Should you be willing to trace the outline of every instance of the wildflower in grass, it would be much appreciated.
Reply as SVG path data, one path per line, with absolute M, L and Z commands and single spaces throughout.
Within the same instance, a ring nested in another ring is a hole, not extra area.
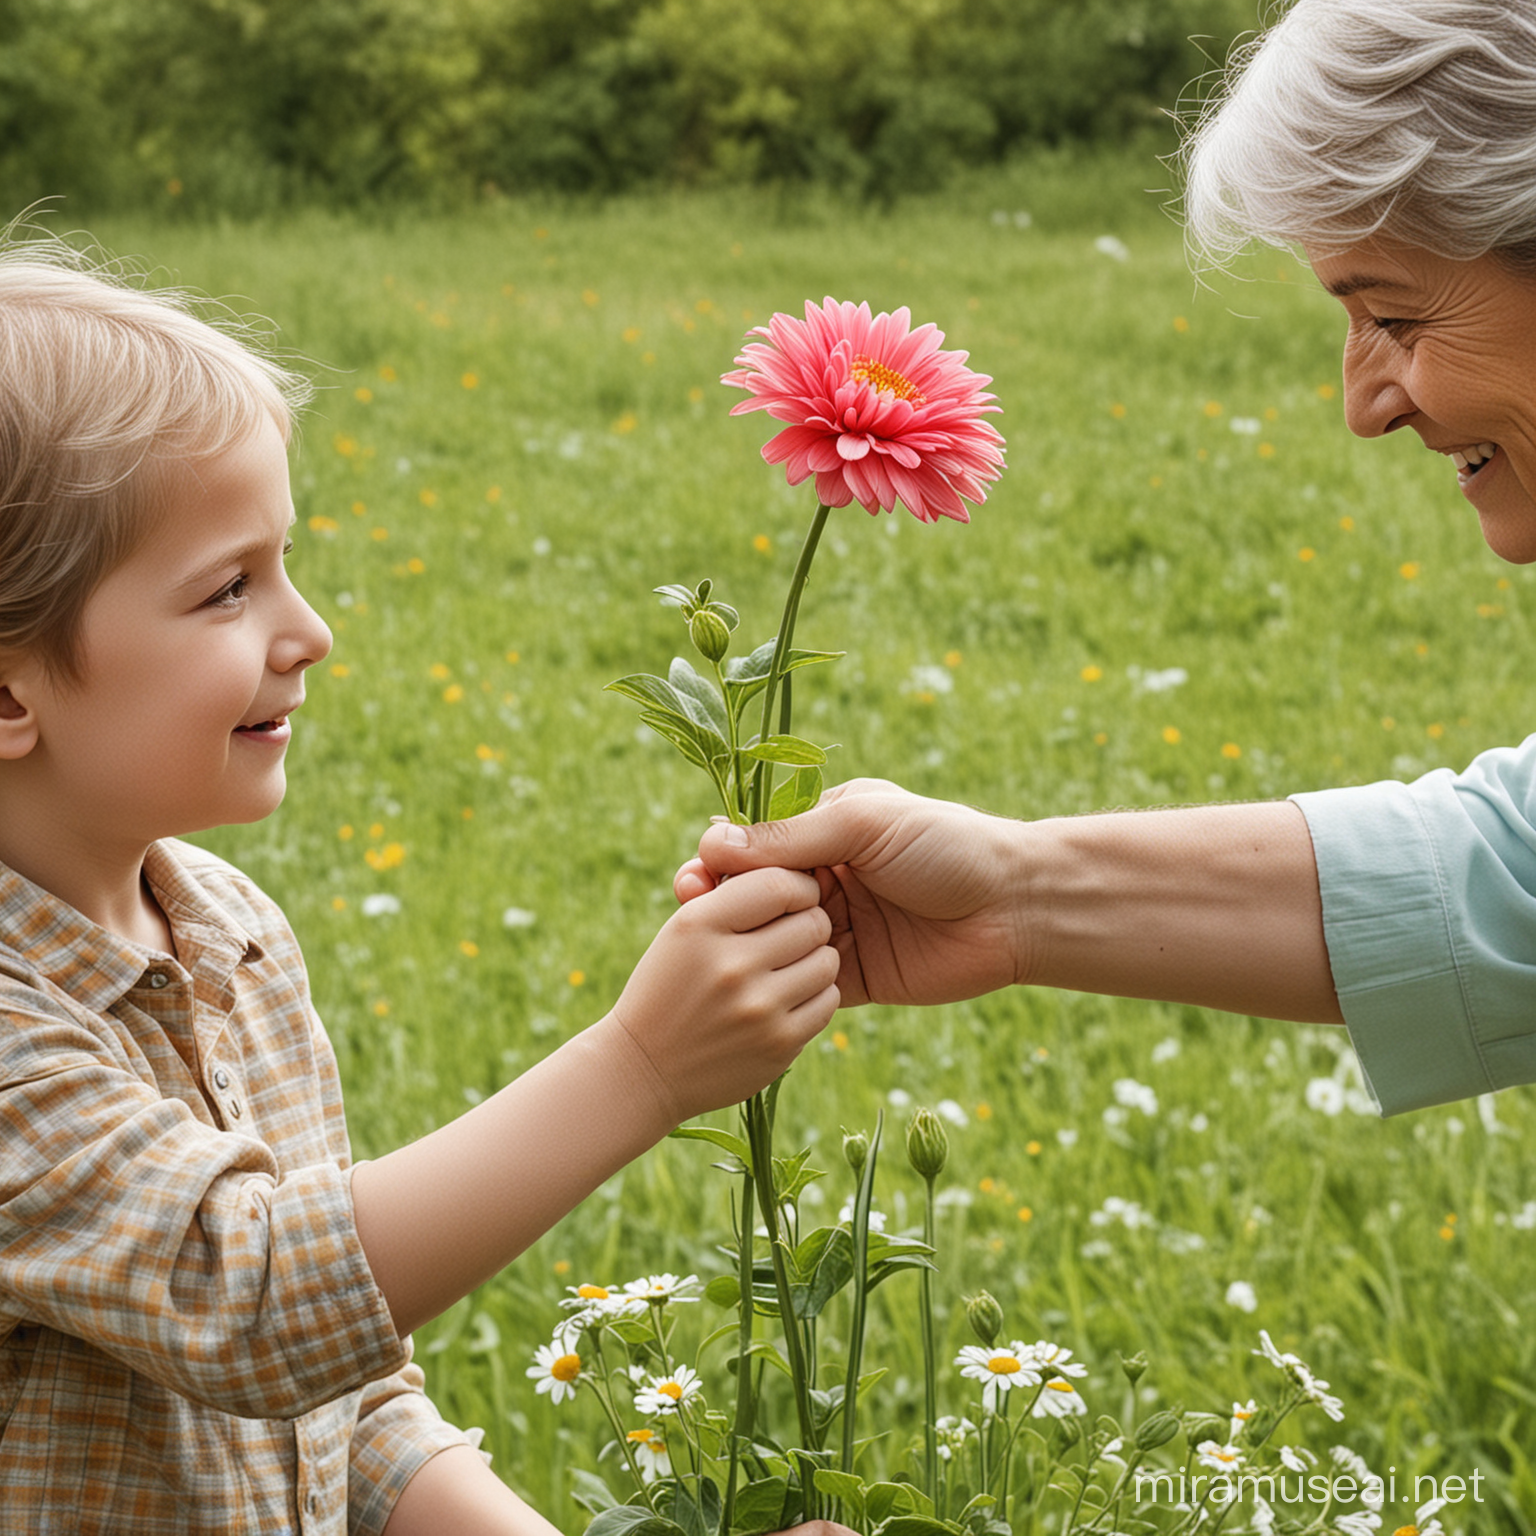
M 558 1331 L 552 1344 L 539 1346 L 535 1352 L 535 1364 L 527 1368 L 525 1374 L 537 1381 L 537 1393 L 550 1395 L 552 1403 L 558 1404 L 575 1396 L 578 1384 L 582 1377 L 583 1365 L 580 1355 L 568 1347 L 568 1337 Z
M 1250 1398 L 1246 1403 L 1233 1402 L 1230 1418 L 1229 1441 L 1234 1442 L 1240 1437 L 1249 1422 L 1257 1411 L 1256 1401 Z
M 397 914 L 402 906 L 400 898 L 390 893 L 374 893 L 363 898 L 361 909 L 365 916 L 373 917 Z
M 1343 1085 L 1332 1078 L 1318 1078 L 1310 1079 L 1305 1091 L 1305 1100 L 1309 1108 L 1330 1116 L 1337 1116 L 1346 1107 L 1346 1094 Z
M 1283 1466 L 1288 1470 L 1299 1475 L 1307 1473 L 1316 1463 L 1317 1458 L 1312 1452 L 1303 1447 L 1280 1446 L 1278 1453 Z
M 1045 1383 L 1031 1410 L 1032 1416 L 1036 1418 L 1065 1418 L 1084 1415 L 1088 1412 L 1086 1403 L 1073 1385 L 1063 1377 L 1055 1377 Z
M 944 1416 L 938 1419 L 935 1426 L 938 1438 L 937 1455 L 943 1460 L 951 1460 L 978 1431 L 976 1425 L 966 1417 Z
M 660 1478 L 670 1476 L 672 1470 L 665 1437 L 649 1427 L 630 1431 L 626 1437 L 629 1443 L 643 1483 L 648 1484 Z
M 1417 1508 L 1413 1523 L 1397 1528 L 1392 1536 L 1444 1536 L 1444 1528 L 1436 1516 L 1438 1512 L 1448 1501 L 1444 1498 L 1434 1498 Z
M 644 1309 L 637 1300 L 622 1293 L 616 1288 L 590 1283 L 584 1283 L 575 1287 L 566 1287 L 570 1294 L 559 1304 L 573 1315 L 567 1321 L 573 1325 L 584 1326 L 589 1322 L 635 1314 Z
M 1114 1081 L 1113 1090 L 1116 1103 L 1123 1107 L 1139 1109 L 1144 1115 L 1152 1116 L 1158 1113 L 1159 1105 L 1155 1090 L 1130 1078 L 1124 1078 Z
M 681 1366 L 669 1376 L 652 1376 L 649 1384 L 635 1393 L 635 1407 L 638 1412 L 652 1416 L 667 1416 L 677 1413 L 682 1405 L 691 1401 L 702 1392 L 702 1383 L 696 1372 L 685 1366 Z
M 697 1301 L 699 1297 L 689 1292 L 697 1289 L 699 1283 L 696 1274 L 682 1278 L 670 1273 L 647 1276 L 625 1283 L 623 1289 L 626 1296 L 638 1301 L 650 1303 L 677 1302 L 681 1303 Z
M 1336 1516 L 1334 1529 L 1342 1536 L 1371 1536 L 1381 1526 L 1382 1520 L 1381 1515 L 1373 1511 L 1363 1511 Z
M 1257 1308 L 1257 1300 L 1254 1288 L 1249 1282 L 1237 1280 L 1230 1283 L 1225 1294 L 1225 1300 L 1228 1305 L 1249 1313 L 1254 1312 Z
M 983 1407 L 990 1413 L 995 1413 L 1003 1394 L 1016 1388 L 1038 1386 L 1042 1379 L 1028 1348 L 1022 1341 L 1015 1341 L 1008 1347 L 963 1346 L 954 1361 L 963 1377 L 981 1382 Z
M 840 303 L 829 296 L 820 307 L 808 301 L 803 322 L 781 313 L 747 334 L 762 339 L 746 344 L 722 383 L 747 390 L 753 398 L 734 407 L 732 415 L 761 409 L 788 425 L 761 450 L 768 464 L 784 463 L 791 486 L 814 474 L 819 502 L 833 508 L 856 501 L 869 512 L 892 511 L 898 501 L 925 523 L 944 517 L 969 522 L 965 501 L 984 503 L 987 483 L 998 478 L 1003 462 L 1003 438 L 982 416 L 1000 409 L 985 388 L 992 380 L 965 367 L 968 353 L 941 350 L 943 335 L 931 323 L 912 330 L 909 309 L 872 316 L 868 304 Z
M 1038 1340 L 1029 1350 L 1032 1364 L 1048 1377 L 1055 1376 L 1081 1377 L 1087 1375 L 1087 1367 L 1079 1362 L 1072 1361 L 1073 1351 L 1045 1340 Z
M 1236 1472 L 1241 1466 L 1244 1458 L 1242 1452 L 1232 1445 L 1223 1445 L 1213 1440 L 1205 1440 L 1197 1446 L 1196 1451 L 1199 1465 L 1221 1472 Z
M 1342 1400 L 1328 1392 L 1329 1383 L 1315 1376 L 1307 1365 L 1292 1353 L 1278 1351 L 1266 1330 L 1260 1330 L 1261 1348 L 1252 1352 L 1261 1355 L 1290 1378 L 1304 1400 L 1317 1406 L 1333 1421 L 1340 1422 L 1344 1416 Z

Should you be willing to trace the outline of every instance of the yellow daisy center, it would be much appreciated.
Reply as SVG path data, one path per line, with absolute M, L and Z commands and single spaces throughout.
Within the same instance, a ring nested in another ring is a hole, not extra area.
M 1010 1355 L 998 1355 L 991 1358 L 987 1363 L 989 1370 L 996 1374 L 1003 1375 L 1016 1373 L 1022 1369 L 1021 1363 L 1017 1358 Z
M 1075 1390 L 1070 1383 L 1062 1379 L 1056 1379 L 1045 1384 L 1050 1389 L 1070 1394 Z
M 583 1284 L 576 1288 L 578 1297 L 590 1300 L 604 1300 L 609 1299 L 610 1293 L 607 1288 L 592 1284 Z
M 1244 1409 L 1234 1409 L 1232 1415 L 1235 1420 L 1246 1421 L 1252 1417 L 1252 1411 Z
M 657 1391 L 662 1394 L 670 1397 L 675 1401 L 681 1398 L 683 1391 L 681 1385 L 674 1381 L 669 1381 L 658 1386 Z
M 889 394 L 917 405 L 924 403 L 926 398 L 910 380 L 892 368 L 868 356 L 860 355 L 853 360 L 850 372 L 854 379 L 871 387 L 880 393 Z
M 1399 1528 L 1394 1532 L 1394 1536 L 1419 1536 L 1419 1528 L 1415 1525 L 1407 1525 Z
M 628 1432 L 627 1438 L 630 1442 L 640 1444 L 649 1444 L 654 1438 L 654 1432 L 646 1427 Z
M 1224 1450 L 1218 1450 L 1210 1453 L 1213 1459 L 1229 1463 L 1239 1460 L 1237 1453 Z
M 550 1367 L 550 1375 L 557 1380 L 568 1383 L 575 1380 L 581 1373 L 581 1360 L 578 1354 L 570 1353 L 556 1359 Z

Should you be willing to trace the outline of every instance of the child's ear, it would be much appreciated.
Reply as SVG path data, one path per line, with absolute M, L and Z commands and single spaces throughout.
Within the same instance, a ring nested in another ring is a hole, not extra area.
M 0 761 L 20 759 L 29 754 L 36 744 L 38 736 L 37 718 L 35 712 L 13 690 L 11 684 L 0 684 Z

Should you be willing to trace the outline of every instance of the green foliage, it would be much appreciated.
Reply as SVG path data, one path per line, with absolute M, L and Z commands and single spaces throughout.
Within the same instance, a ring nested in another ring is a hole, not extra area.
M 0 7 L 0 170 L 14 202 L 65 194 L 75 209 L 155 207 L 246 213 L 309 201 L 351 204 L 408 199 L 440 205 L 533 188 L 610 193 L 653 182 L 823 183 L 845 194 L 883 198 L 939 185 L 964 166 L 1001 159 L 1028 145 L 1118 138 L 1157 119 L 1255 17 L 1252 0 L 767 0 L 745 6 L 738 0 L 4 0 Z

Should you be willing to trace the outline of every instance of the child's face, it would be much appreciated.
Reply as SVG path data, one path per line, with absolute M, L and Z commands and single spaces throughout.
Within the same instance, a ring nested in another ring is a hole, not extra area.
M 128 558 L 104 579 L 86 603 L 81 636 L 82 682 L 35 685 L 38 752 L 55 805 L 83 817 L 109 843 L 132 843 L 261 818 L 277 807 L 285 790 L 284 758 L 291 731 L 288 718 L 304 699 L 303 671 L 330 651 L 331 632 L 288 580 L 283 558 L 293 517 L 285 448 L 275 424 L 265 422 L 256 434 L 212 460 L 177 466 L 158 523 Z

